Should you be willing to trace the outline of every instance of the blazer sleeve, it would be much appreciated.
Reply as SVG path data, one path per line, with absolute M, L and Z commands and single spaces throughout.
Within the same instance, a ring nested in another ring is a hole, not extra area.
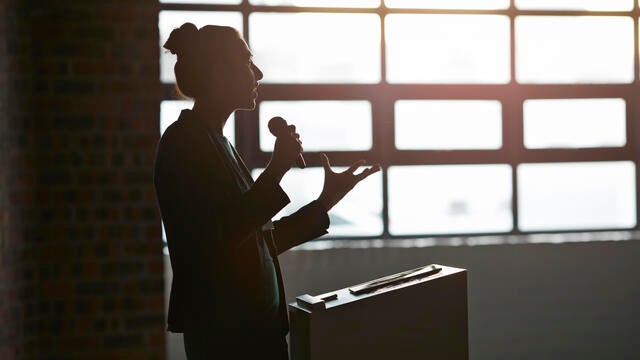
M 206 134 L 178 130 L 173 134 L 169 134 L 164 144 L 167 162 L 164 168 L 168 173 L 164 176 L 169 183 L 164 190 L 173 192 L 172 200 L 182 222 L 181 226 L 189 237 L 195 239 L 209 239 L 207 246 L 229 249 L 238 248 L 258 229 L 269 220 L 288 203 L 289 199 L 276 180 L 264 175 L 247 191 L 243 193 L 231 179 L 227 169 L 217 149 Z
M 326 234 L 330 223 L 328 215 L 326 210 L 322 204 L 315 200 L 304 206 L 294 213 L 288 216 L 282 218 L 274 222 L 274 235 L 276 251 L 278 255 L 298 245 Z

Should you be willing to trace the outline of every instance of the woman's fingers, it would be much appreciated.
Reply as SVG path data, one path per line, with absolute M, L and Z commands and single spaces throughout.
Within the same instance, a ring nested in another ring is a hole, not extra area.
M 380 164 L 377 164 L 364 170 L 356 176 L 356 181 L 360 181 L 372 174 L 380 170 L 381 169 Z
M 321 160 L 323 168 L 327 171 L 330 171 L 330 165 L 329 160 L 326 154 L 325 153 L 321 153 Z
M 365 160 L 359 160 L 351 165 L 345 172 L 353 173 L 353 172 L 361 166 L 365 164 Z
M 380 164 L 378 163 L 362 171 L 361 173 L 357 174 L 354 173 L 357 169 L 366 163 L 366 161 L 361 159 L 357 161 L 347 168 L 342 174 L 348 174 L 352 175 L 355 182 L 359 182 L 359 181 L 376 172 L 380 170 L 381 168 Z M 321 159 L 323 168 L 327 171 L 332 171 L 330 163 L 328 157 L 325 153 L 321 153 Z

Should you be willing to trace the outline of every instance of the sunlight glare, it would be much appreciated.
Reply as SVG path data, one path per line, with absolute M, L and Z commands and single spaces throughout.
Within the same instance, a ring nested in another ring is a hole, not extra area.
M 531 99 L 523 101 L 524 143 L 527 148 L 577 148 L 600 147 L 623 147 L 626 143 L 626 104 L 624 99 Z
M 436 9 L 467 9 L 472 10 L 484 9 L 488 10 L 505 9 L 509 7 L 509 0 L 429 0 L 385 0 L 385 5 L 390 8 L 413 8 Z
M 187 4 L 211 4 L 232 5 L 239 4 L 243 1 L 241 0 L 161 0 L 158 2 L 162 3 L 166 3 Z
M 500 102 L 493 100 L 400 100 L 395 103 L 395 138 L 396 148 L 404 150 L 409 149 L 452 150 L 467 149 L 499 149 L 502 144 L 502 111 Z
M 548 10 L 573 10 L 596 11 L 625 11 L 632 10 L 634 5 L 634 0 L 515 0 L 515 6 L 520 9 L 535 10 L 533 9 Z
M 510 78 L 510 66 L 509 17 L 500 15 L 438 15 L 416 14 L 390 14 L 385 17 L 386 35 L 387 80 L 392 83 L 507 83 Z
M 506 232 L 513 228 L 513 221 L 511 205 L 512 191 L 511 166 L 504 164 L 480 165 L 439 165 L 395 166 L 389 167 L 389 231 L 394 235 Z
M 253 5 L 280 6 L 312 7 L 342 7 L 365 8 L 374 8 L 379 6 L 381 0 L 249 0 L 249 3 Z
M 631 83 L 634 78 L 634 40 L 633 21 L 630 17 L 588 16 L 520 16 L 515 19 L 516 53 L 516 77 L 519 83 Z
M 380 79 L 380 18 L 374 14 L 287 13 L 253 13 L 249 16 L 250 32 L 249 37 L 256 64 L 264 70 L 264 83 L 377 83 Z
M 522 231 L 632 228 L 636 223 L 635 163 L 629 161 L 611 162 L 550 163 L 520 164 L 517 169 L 518 181 L 518 199 L 519 227 Z

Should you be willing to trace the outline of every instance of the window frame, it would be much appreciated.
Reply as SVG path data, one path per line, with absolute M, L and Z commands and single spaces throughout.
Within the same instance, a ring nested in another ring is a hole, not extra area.
M 381 238 L 385 239 L 406 238 L 448 238 L 460 236 L 532 235 L 550 233 L 568 233 L 640 230 L 638 205 L 640 201 L 640 170 L 635 160 L 640 151 L 640 127 L 634 124 L 640 110 L 640 102 L 632 100 L 640 98 L 638 54 L 638 25 L 640 13 L 637 0 L 631 11 L 519 10 L 512 0 L 508 9 L 494 10 L 459 10 L 387 8 L 382 0 L 378 8 L 336 8 L 253 5 L 247 0 L 236 5 L 160 3 L 159 10 L 224 11 L 241 12 L 243 20 L 243 32 L 249 43 L 249 15 L 254 12 L 288 12 L 375 13 L 380 17 L 380 47 L 381 81 L 375 84 L 261 84 L 258 102 L 275 100 L 366 100 L 372 104 L 372 148 L 367 151 L 326 151 L 335 166 L 346 166 L 362 158 L 380 162 L 382 166 L 382 212 L 383 232 L 376 236 L 340 236 L 327 238 L 354 239 Z M 509 18 L 510 54 L 510 81 L 505 84 L 391 84 L 386 81 L 385 36 L 385 16 L 392 13 L 411 14 L 490 14 L 505 15 Z M 434 165 L 438 164 L 507 164 L 511 166 L 513 228 L 510 232 L 395 235 L 389 233 L 387 167 L 401 165 Z M 517 166 L 523 163 L 618 161 L 633 161 L 636 166 L 636 225 L 629 229 L 611 229 L 551 231 L 521 231 L 518 226 Z M 516 81 L 515 40 L 515 18 L 522 15 L 533 16 L 630 16 L 634 25 L 633 82 L 626 84 L 521 84 Z M 394 144 L 394 121 L 394 105 L 396 100 L 498 100 L 502 106 L 502 148 L 493 150 L 397 150 Z M 527 149 L 524 144 L 523 123 L 523 103 L 529 99 L 564 99 L 568 98 L 622 98 L 626 104 L 626 144 L 622 147 L 567 149 Z M 250 169 L 264 167 L 272 153 L 260 150 L 258 111 L 237 111 L 235 124 L 236 146 Z M 162 83 L 161 100 L 177 100 L 174 83 Z M 308 166 L 321 166 L 317 152 L 304 152 Z

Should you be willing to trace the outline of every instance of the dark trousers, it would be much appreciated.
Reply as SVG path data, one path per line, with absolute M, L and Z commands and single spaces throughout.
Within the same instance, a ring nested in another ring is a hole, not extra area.
M 254 359 L 277 360 L 289 360 L 288 349 L 288 345 L 285 337 L 276 333 L 265 334 L 245 333 L 239 333 L 232 336 L 223 333 L 218 334 L 213 330 L 208 331 L 188 332 L 183 333 L 184 346 L 187 359 L 192 360 L 233 359 Z

